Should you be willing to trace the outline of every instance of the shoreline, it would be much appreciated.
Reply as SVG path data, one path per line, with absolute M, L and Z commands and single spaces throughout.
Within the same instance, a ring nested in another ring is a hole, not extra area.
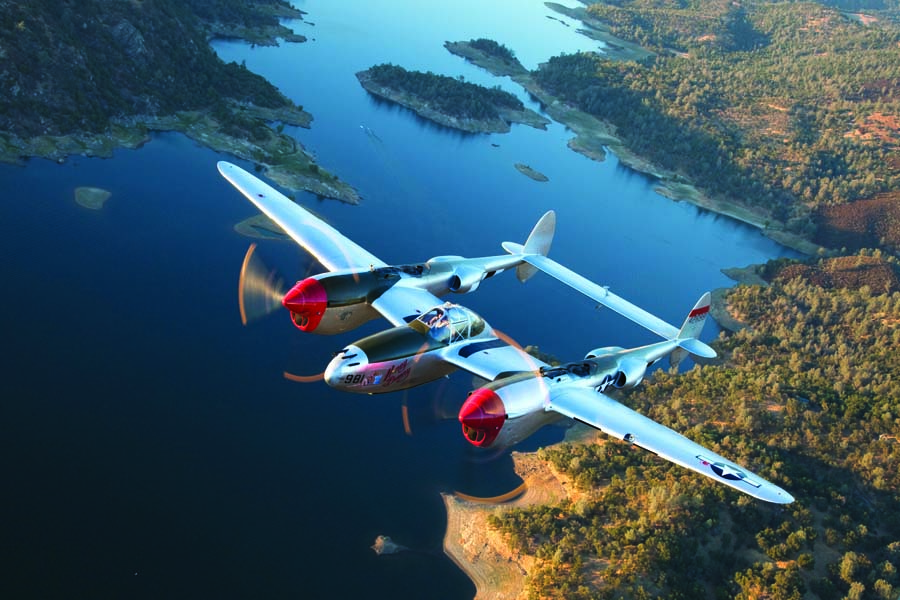
M 538 452 L 523 452 L 513 451 L 511 455 L 514 471 L 523 481 L 524 492 L 517 495 L 507 494 L 497 498 L 477 499 L 458 492 L 441 494 L 447 513 L 447 524 L 443 544 L 444 552 L 470 579 L 476 586 L 475 600 L 525 600 L 529 599 L 528 577 L 543 565 L 539 559 L 510 548 L 503 534 L 493 529 L 488 522 L 489 516 L 513 509 L 533 506 L 577 501 L 585 496 L 585 492 L 577 491 L 570 480 L 553 469 L 548 462 L 539 458 Z M 602 443 L 603 434 L 585 425 L 577 424 L 567 431 L 563 441 L 571 443 Z
M 273 181 L 291 191 L 307 191 L 323 198 L 331 198 L 350 204 L 359 204 L 361 197 L 358 191 L 318 165 L 299 140 L 282 132 L 285 125 L 309 128 L 314 116 L 285 98 L 286 104 L 275 109 L 229 100 L 224 124 L 214 116 L 213 109 L 182 110 L 166 115 L 133 115 L 111 119 L 105 132 L 74 131 L 63 135 L 40 135 L 25 139 L 9 131 L 0 131 L 0 163 L 23 165 L 29 158 L 44 158 L 61 164 L 71 157 L 112 158 L 116 149 L 138 149 L 152 140 L 152 133 L 175 132 L 183 134 L 203 147 L 253 163 Z M 277 46 L 280 40 L 292 43 L 301 43 L 308 40 L 280 22 L 276 25 L 249 26 L 241 25 L 227 26 L 218 22 L 207 23 L 207 39 L 237 39 L 250 45 Z M 302 18 L 307 12 L 293 7 L 273 5 L 263 10 L 279 19 L 290 19 L 313 26 Z M 224 133 L 230 127 L 238 136 Z M 259 132 L 264 129 L 267 137 L 262 140 Z M 247 132 L 246 127 L 253 127 L 253 134 Z
M 495 58 L 473 47 L 466 41 L 444 43 L 448 51 L 469 61 L 498 77 L 510 77 L 543 105 L 544 111 L 554 120 L 572 130 L 576 134 L 566 143 L 570 149 L 598 162 L 605 160 L 607 151 L 614 153 L 623 166 L 657 179 L 656 192 L 674 201 L 686 201 L 700 208 L 737 220 L 761 230 L 762 234 L 780 244 L 808 256 L 815 256 L 822 248 L 810 240 L 784 230 L 784 224 L 767 215 L 732 200 L 713 197 L 702 192 L 682 175 L 660 168 L 632 152 L 616 134 L 615 127 L 551 95 L 536 82 L 530 73 L 517 60 L 515 65 L 502 64 Z M 589 37 L 621 49 L 621 39 L 614 44 L 608 40 L 610 36 L 590 23 L 582 21 L 593 32 Z M 548 7 L 573 18 L 579 18 L 578 13 L 570 14 L 552 3 L 547 3 Z
M 176 132 L 186 136 L 204 147 L 255 163 L 272 181 L 292 191 L 305 191 L 351 204 L 358 204 L 361 198 L 359 192 L 336 176 L 319 167 L 297 139 L 280 132 L 281 124 L 309 128 L 313 119 L 312 115 L 292 105 L 275 109 L 246 104 L 235 104 L 232 108 L 234 114 L 264 122 L 270 138 L 255 143 L 243 138 L 224 134 L 222 125 L 207 111 L 179 111 L 173 115 L 161 116 L 144 115 L 114 120 L 106 133 L 96 134 L 80 132 L 61 136 L 41 136 L 25 139 L 0 132 L 0 162 L 21 165 L 29 158 L 44 158 L 61 164 L 73 156 L 112 158 L 116 149 L 137 149 L 151 141 L 153 133 Z M 279 123 L 278 127 L 272 128 L 271 123 Z
M 523 479 L 525 491 L 513 501 L 493 504 L 488 498 L 480 502 L 457 493 L 441 493 L 447 513 L 447 525 L 443 545 L 445 554 L 472 580 L 476 587 L 475 600 L 525 600 L 527 596 L 527 577 L 538 562 L 532 557 L 526 556 L 509 548 L 501 533 L 494 530 L 488 523 L 489 516 L 509 509 L 525 507 L 541 503 L 558 502 L 568 498 L 568 483 L 552 471 L 546 462 L 538 458 L 537 453 L 512 452 L 515 472 Z
M 209 23 L 209 39 L 236 39 L 253 45 L 264 46 L 278 46 L 279 39 L 292 43 L 302 43 L 308 41 L 308 37 L 296 33 L 290 28 L 284 25 L 280 20 L 297 20 L 309 25 L 313 25 L 302 18 L 307 12 L 292 6 L 288 7 L 272 4 L 265 9 L 269 14 L 279 19 L 279 25 L 250 26 L 244 25 L 236 25 L 228 26 L 219 22 Z
M 444 551 L 476 586 L 476 600 L 497 599 L 523 600 L 528 597 L 527 578 L 536 565 L 536 559 L 511 550 L 500 534 L 489 527 L 488 516 L 497 512 L 553 500 L 536 500 L 541 496 L 549 496 L 557 501 L 571 498 L 565 482 L 551 471 L 550 466 L 532 453 L 527 455 L 513 452 L 514 469 L 527 484 L 527 493 L 513 502 L 491 506 L 473 503 L 453 494 L 442 494 L 447 514 L 447 527 L 444 539 Z M 687 201 L 702 209 L 735 219 L 759 229 L 767 237 L 802 254 L 813 256 L 821 249 L 818 245 L 797 235 L 774 228 L 784 225 L 737 202 L 709 197 L 677 173 L 667 172 L 633 153 L 616 135 L 615 127 L 558 99 L 539 86 L 529 72 L 517 60 L 517 65 L 503 63 L 464 42 L 445 42 L 446 49 L 499 77 L 509 77 L 538 99 L 550 117 L 576 133 L 567 143 L 569 148 L 599 162 L 605 160 L 607 151 L 614 152 L 621 164 L 658 180 L 656 192 L 674 201 Z M 735 331 L 747 326 L 731 316 L 725 301 L 726 287 L 713 292 L 712 315 L 721 329 Z M 747 276 L 740 282 L 757 283 L 749 278 L 753 265 L 743 270 L 726 274 L 735 279 L 741 274 Z M 581 439 L 596 439 L 589 432 L 580 434 Z M 532 473 L 544 473 L 544 478 L 528 475 L 529 466 Z M 602 31 L 591 38 L 604 41 Z M 549 8 L 557 10 L 552 3 L 546 3 Z M 579 17 L 560 11 L 574 18 Z

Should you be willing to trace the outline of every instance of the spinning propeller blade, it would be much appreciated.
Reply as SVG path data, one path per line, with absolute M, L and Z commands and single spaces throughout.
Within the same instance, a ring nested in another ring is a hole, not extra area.
M 259 257 L 255 256 L 256 243 L 250 245 L 244 259 L 240 273 L 238 293 L 239 306 L 242 322 L 245 326 L 250 322 L 261 318 L 275 311 L 281 307 L 281 302 L 286 292 L 284 282 L 275 271 L 268 268 Z
M 253 243 L 249 247 L 244 259 L 240 272 L 238 292 L 239 308 L 242 322 L 245 326 L 266 316 L 283 307 L 282 302 L 287 292 L 287 287 L 284 281 L 274 269 L 270 269 L 256 253 L 257 244 Z M 314 382 L 323 380 L 324 372 L 312 375 L 299 375 L 286 371 L 283 374 L 286 379 L 303 383 Z

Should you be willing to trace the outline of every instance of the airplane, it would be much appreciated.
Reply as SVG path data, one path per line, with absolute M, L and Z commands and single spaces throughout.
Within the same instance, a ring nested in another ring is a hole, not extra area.
M 303 331 L 328 334 L 344 332 L 380 315 L 394 326 L 363 338 L 337 352 L 323 373 L 327 385 L 343 391 L 371 394 L 392 392 L 427 383 L 461 369 L 489 382 L 470 393 L 458 415 L 465 438 L 476 447 L 507 447 L 521 441 L 545 425 L 566 418 L 577 420 L 749 495 L 772 503 L 787 504 L 795 499 L 785 490 L 672 430 L 624 406 L 603 393 L 606 389 L 638 386 L 649 367 L 668 355 L 673 366 L 688 356 L 714 358 L 715 351 L 698 339 L 709 311 L 710 295 L 704 294 L 678 329 L 547 257 L 555 230 L 555 213 L 549 211 L 538 222 L 524 244 L 502 243 L 507 256 L 482 258 L 438 257 L 419 265 L 389 266 L 270 186 L 233 164 L 218 162 L 219 173 L 330 271 L 298 282 L 282 299 L 295 325 Z M 662 337 L 664 341 L 629 350 L 611 346 L 593 350 L 581 361 L 554 367 L 526 353 L 471 309 L 451 302 L 441 302 L 439 294 L 473 292 L 483 279 L 515 266 L 518 280 L 525 281 L 540 270 Z
M 326 223 L 243 169 L 222 160 L 218 165 L 220 173 L 294 240 L 312 254 L 329 271 L 297 282 L 279 301 L 288 310 L 294 325 L 304 332 L 325 335 L 332 335 L 352 330 L 379 316 L 383 316 L 396 325 L 405 325 L 439 302 L 436 297 L 452 293 L 463 294 L 475 291 L 483 281 L 516 266 L 518 279 L 524 283 L 537 271 L 523 262 L 523 253 L 513 253 L 493 257 L 467 258 L 456 256 L 436 256 L 422 263 L 399 265 L 388 265 L 345 237 Z M 523 247 L 523 252 L 544 255 L 550 248 L 555 228 L 555 214 L 549 210 L 537 223 Z

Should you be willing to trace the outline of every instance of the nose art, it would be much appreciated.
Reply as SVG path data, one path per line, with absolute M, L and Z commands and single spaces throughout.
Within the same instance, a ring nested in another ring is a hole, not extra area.
M 356 375 L 362 375 L 368 363 L 366 354 L 356 346 L 351 345 L 337 353 L 326 368 L 324 377 L 329 386 L 341 389 L 349 387 L 359 383 L 356 379 Z

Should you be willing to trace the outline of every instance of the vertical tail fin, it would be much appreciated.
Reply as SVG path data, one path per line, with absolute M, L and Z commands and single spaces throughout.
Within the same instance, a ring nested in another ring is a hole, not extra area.
M 689 354 L 706 358 L 713 358 L 717 355 L 714 350 L 698 339 L 701 333 L 710 310 L 711 298 L 710 292 L 706 292 L 697 302 L 686 318 L 676 338 L 679 346 L 670 355 L 670 365 L 675 367 Z
M 555 232 L 556 219 L 555 212 L 551 210 L 545 213 L 533 228 L 524 245 L 515 244 L 508 242 L 502 243 L 503 248 L 512 254 L 538 254 L 546 257 L 550 249 Z M 537 272 L 537 268 L 524 262 L 516 267 L 516 274 L 519 281 L 524 283 Z

